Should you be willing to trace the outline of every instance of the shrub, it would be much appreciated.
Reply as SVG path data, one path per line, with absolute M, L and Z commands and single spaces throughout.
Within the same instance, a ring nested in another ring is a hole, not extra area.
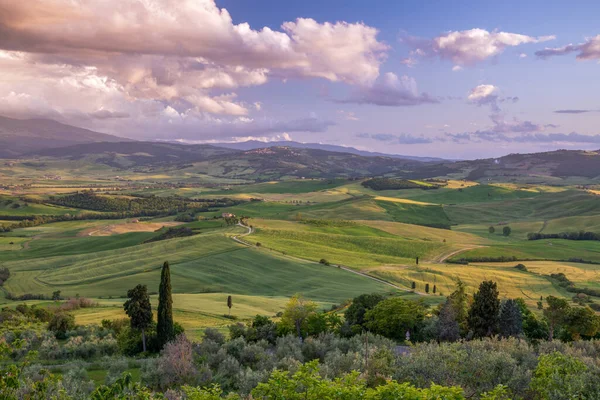
M 55 314 L 54 314 L 48 325 L 48 330 L 53 331 L 58 339 L 65 339 L 67 331 L 72 330 L 75 326 L 75 320 L 73 315 L 65 313 L 60 312 Z
M 527 267 L 523 264 L 517 264 L 514 268 L 519 270 L 521 271 L 528 272 L 528 271 Z

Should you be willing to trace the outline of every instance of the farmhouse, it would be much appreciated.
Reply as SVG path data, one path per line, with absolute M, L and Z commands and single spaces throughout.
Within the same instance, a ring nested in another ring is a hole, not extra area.
M 229 213 L 222 213 L 222 218 L 231 218 L 235 217 L 235 214 Z

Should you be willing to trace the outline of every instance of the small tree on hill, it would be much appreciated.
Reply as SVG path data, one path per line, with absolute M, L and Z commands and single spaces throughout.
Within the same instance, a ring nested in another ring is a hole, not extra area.
M 490 234 L 494 234 L 495 232 L 495 228 L 494 226 L 490 226 L 488 229 L 488 231 Z
M 425 288 L 425 292 L 428 293 L 429 293 L 430 288 L 429 283 L 426 283 Z
M 506 237 L 510 236 L 510 235 L 512 231 L 513 230 L 509 227 L 511 226 L 505 226 L 503 229 L 503 235 Z
M 172 307 L 171 281 L 170 278 L 170 268 L 168 262 L 164 262 L 161 274 L 161 280 L 159 288 L 159 300 L 157 316 L 157 336 L 159 348 L 163 348 L 165 344 L 174 338 L 174 333 Z
M 227 299 L 227 305 L 229 309 L 229 315 L 231 315 L 231 309 L 233 304 L 232 301 L 232 297 L 230 294 Z
M 142 334 L 143 351 L 146 352 L 146 341 L 145 330 L 149 327 L 152 322 L 152 318 L 153 318 L 151 306 L 146 286 L 140 284 L 127 292 L 128 299 L 124 304 L 124 309 L 127 315 L 129 316 L 132 329 L 140 330 Z
M 55 291 L 54 291 L 52 295 L 52 300 L 57 301 L 59 301 L 61 298 L 61 291 L 59 290 Z
M 497 332 L 498 326 L 498 321 L 500 306 L 499 294 L 496 283 L 492 281 L 485 281 L 480 284 L 478 292 L 473 295 L 473 302 L 469 310 L 468 319 L 468 325 L 476 337 L 481 337 L 490 336 Z
M 416 288 L 416 283 L 414 280 L 411 285 L 411 287 L 414 291 Z

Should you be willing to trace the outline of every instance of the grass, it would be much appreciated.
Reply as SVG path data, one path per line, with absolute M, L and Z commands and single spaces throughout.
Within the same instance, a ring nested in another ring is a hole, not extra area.
M 450 221 L 443 208 L 438 205 L 428 205 L 403 203 L 384 201 L 376 201 L 376 204 L 384 208 L 394 221 L 412 224 L 430 226 L 450 226 Z
M 524 262 L 529 272 L 541 275 L 547 275 L 559 273 L 563 273 L 573 282 L 579 287 L 584 287 L 600 289 L 600 265 L 585 264 L 566 262 L 540 261 L 530 261 Z M 473 266 L 481 266 L 485 265 L 500 268 L 505 268 L 509 269 L 514 267 L 516 263 L 474 263 Z
M 81 210 L 57 206 L 27 202 L 23 201 L 16 197 L 0 196 L 0 215 L 20 216 L 37 215 L 53 215 L 74 214 L 78 214 Z M 16 205 L 20 206 L 17 208 L 12 208 Z M 6 203 L 10 201 L 10 205 Z
M 23 248 L 23 244 L 29 239 L 25 238 L 2 237 L 1 237 L 0 238 L 0 253 L 6 251 L 15 251 L 20 250 Z
M 15 294 L 30 293 L 50 294 L 53 290 L 61 290 L 65 296 L 73 296 L 78 293 L 87 297 L 123 296 L 127 290 L 139 283 L 148 285 L 151 292 L 158 287 L 161 265 L 167 259 L 171 264 L 173 288 L 174 293 L 206 293 L 215 292 L 248 295 L 288 297 L 298 292 L 318 301 L 339 302 L 364 292 L 380 292 L 389 290 L 385 285 L 338 269 L 286 258 L 243 246 L 220 234 L 210 233 L 189 237 L 127 247 L 127 252 L 117 247 L 117 241 L 110 243 L 115 248 L 91 253 L 89 245 L 99 239 L 107 240 L 135 234 L 128 234 L 102 238 L 81 238 L 80 246 L 89 250 L 84 254 L 58 255 L 7 261 L 2 264 L 11 270 L 11 277 L 5 284 L 5 289 Z M 68 240 L 65 246 L 73 241 Z
M 501 298 L 524 298 L 529 305 L 534 307 L 541 296 L 545 297 L 551 295 L 561 297 L 573 297 L 562 288 L 553 285 L 546 277 L 501 266 L 495 266 L 471 265 L 467 266 L 459 265 L 450 265 L 430 264 L 432 265 L 414 266 L 405 268 L 381 267 L 369 269 L 369 274 L 409 287 L 414 280 L 418 291 L 424 291 L 425 284 L 429 283 L 432 291 L 435 284 L 438 294 L 448 295 L 454 290 L 456 279 L 460 278 L 466 285 L 470 293 L 474 293 L 483 280 L 492 280 L 497 282 Z
M 600 262 L 600 242 L 594 241 L 573 241 L 557 239 L 547 239 L 549 240 L 526 241 L 509 241 L 505 244 L 492 245 L 488 247 L 478 248 L 472 249 L 461 253 L 451 258 L 454 259 L 475 259 L 481 257 L 515 257 L 520 260 L 568 260 L 572 258 L 582 259 L 586 261 Z
M 203 293 L 201 294 L 173 294 L 173 300 L 174 320 L 183 326 L 188 336 L 196 339 L 200 338 L 204 329 L 208 327 L 224 329 L 234 321 L 227 317 L 229 310 L 226 303 L 227 297 L 230 293 Z M 239 321 L 247 321 L 257 315 L 264 315 L 274 317 L 278 312 L 282 311 L 288 299 L 287 297 L 277 297 L 246 295 L 234 295 L 231 315 Z M 81 309 L 74 311 L 76 323 L 83 325 L 98 324 L 104 319 L 117 319 L 126 317 L 123 308 L 123 299 L 99 299 L 100 307 Z M 158 302 L 158 296 L 151 296 L 152 305 L 155 313 Z M 320 308 L 327 309 L 334 303 L 326 302 L 319 302 Z
M 471 224 L 509 222 L 540 221 L 566 217 L 581 216 L 591 216 L 600 214 L 600 202 L 597 197 L 584 191 L 574 190 L 569 190 L 558 193 L 545 193 L 532 198 L 517 199 L 486 203 L 475 203 L 450 206 L 445 206 L 444 210 L 453 224 Z
M 373 226 L 355 224 L 340 226 L 314 226 L 297 222 L 292 222 L 257 220 L 250 220 L 257 229 L 255 233 L 246 239 L 252 243 L 260 242 L 262 246 L 295 256 L 314 261 L 318 261 L 324 258 L 330 262 L 358 268 L 376 265 L 389 264 L 412 264 L 417 256 L 424 259 L 432 258 L 451 249 L 450 245 L 443 243 L 443 239 L 435 241 L 428 238 L 419 239 L 415 238 L 404 238 Z

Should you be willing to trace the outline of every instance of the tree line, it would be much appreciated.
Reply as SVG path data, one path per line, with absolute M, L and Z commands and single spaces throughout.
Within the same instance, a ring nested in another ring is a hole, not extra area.
M 438 189 L 440 185 L 424 185 L 413 182 L 409 180 L 404 179 L 390 178 L 373 178 L 362 182 L 361 185 L 367 188 L 378 191 L 385 190 L 417 189 L 427 190 Z
M 581 241 L 600 241 L 600 234 L 592 232 L 587 231 L 580 231 L 578 232 L 571 232 L 549 233 L 528 233 L 527 236 L 528 240 L 558 239 L 570 240 Z

